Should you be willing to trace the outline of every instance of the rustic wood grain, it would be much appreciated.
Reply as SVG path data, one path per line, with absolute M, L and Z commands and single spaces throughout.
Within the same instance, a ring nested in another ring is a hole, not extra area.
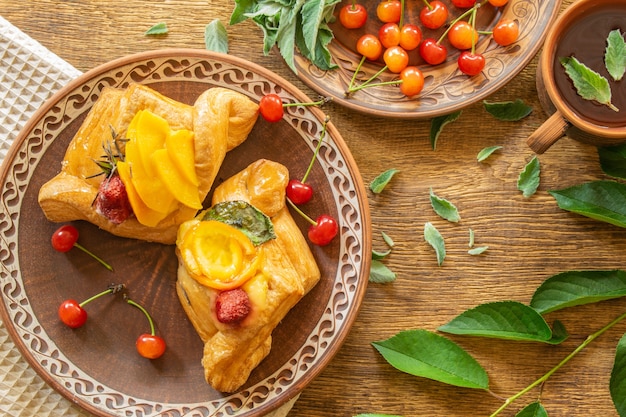
M 466 309 L 483 302 L 508 299 L 528 302 L 535 288 L 550 275 L 569 270 L 625 268 L 626 230 L 560 210 L 547 190 L 566 187 L 589 180 L 606 178 L 600 170 L 596 149 L 565 137 L 541 156 L 541 184 L 537 193 L 525 199 L 517 189 L 517 177 L 533 154 L 524 141 L 547 117 L 540 106 L 535 85 L 536 59 L 489 101 L 506 101 L 520 98 L 535 108 L 532 114 L 521 122 L 500 122 L 487 115 L 480 103 L 468 107 L 456 122 L 445 127 L 434 151 L 428 140 L 430 121 L 380 119 L 350 111 L 332 104 L 325 108 L 350 147 L 366 184 L 383 171 L 394 167 L 400 172 L 382 194 L 370 196 L 375 249 L 386 249 L 380 233 L 385 231 L 397 244 L 385 262 L 399 276 L 394 284 L 370 284 L 359 316 L 346 343 L 325 371 L 303 392 L 290 415 L 302 417 L 349 417 L 363 412 L 432 417 L 489 416 L 503 401 L 485 392 L 456 388 L 400 373 L 385 363 L 370 342 L 387 338 L 402 330 L 418 328 L 433 330 Z M 204 48 L 203 27 L 215 18 L 227 23 L 233 2 L 108 0 L 63 0 L 1 1 L 0 14 L 81 71 L 134 52 L 171 47 Z M 559 346 L 471 338 L 451 337 L 473 354 L 489 373 L 493 394 L 507 398 L 550 369 L 588 336 L 625 310 L 626 300 L 616 300 L 557 312 L 549 317 L 561 319 L 572 336 Z M 540 396 L 551 416 L 617 416 L 607 389 L 616 343 L 626 329 L 623 322 L 597 340 L 546 383 Z M 247 22 L 228 28 L 231 53 L 267 67 L 314 96 L 281 61 L 275 53 L 263 56 L 261 31 Z M 430 207 L 429 189 L 458 205 L 462 219 L 457 225 L 438 218 Z M 439 268 L 433 251 L 423 238 L 424 223 L 432 222 L 446 238 L 447 258 Z M 168 22 L 169 34 L 155 38 L 143 37 L 143 32 L 158 21 Z M 476 245 L 488 245 L 490 250 L 479 256 L 467 255 L 470 228 L 474 230 Z M 500 415 L 509 416 L 540 395 L 538 388 Z M 502 144 L 503 148 L 481 164 L 475 157 L 483 147 Z

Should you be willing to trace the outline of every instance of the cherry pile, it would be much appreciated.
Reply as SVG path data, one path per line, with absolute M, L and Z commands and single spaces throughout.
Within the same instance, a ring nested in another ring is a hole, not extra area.
M 455 13 L 460 13 L 457 17 L 451 18 L 452 12 L 446 4 L 438 0 L 422 0 L 417 21 L 413 22 L 408 21 L 405 0 L 383 0 L 378 3 L 376 9 L 376 16 L 368 16 L 368 10 L 356 0 L 352 1 L 341 8 L 339 12 L 339 21 L 342 26 L 350 30 L 363 28 L 369 19 L 375 19 L 379 24 L 377 33 L 364 33 L 356 42 L 356 50 L 362 58 L 346 91 L 347 96 L 356 91 L 369 87 L 390 84 L 399 85 L 401 92 L 408 97 L 412 97 L 420 93 L 424 85 L 424 77 L 419 65 L 408 65 L 412 61 L 421 61 L 428 65 L 436 66 L 447 61 L 449 57 L 448 45 L 460 52 L 457 60 L 458 70 L 469 76 L 475 76 L 485 68 L 485 57 L 475 49 L 480 36 L 490 36 L 499 46 L 507 46 L 517 41 L 519 34 L 518 22 L 508 19 L 500 19 L 490 31 L 481 30 L 477 26 L 477 15 L 482 7 L 504 7 L 509 0 L 450 0 Z M 378 62 L 381 58 L 384 64 L 383 68 L 369 79 L 356 86 L 356 77 L 365 60 Z M 393 81 L 372 83 L 385 70 L 399 75 L 399 79 Z
M 326 129 L 329 118 L 327 117 L 323 124 L 322 131 L 317 145 L 308 167 L 302 179 L 290 179 L 286 188 L 286 195 L 287 201 L 295 211 L 311 224 L 310 225 L 308 232 L 308 239 L 314 244 L 320 246 L 328 245 L 338 233 L 339 229 L 338 224 L 335 218 L 328 214 L 322 214 L 314 220 L 302 211 L 298 206 L 306 204 L 312 199 L 314 192 L 313 187 L 306 181 L 312 169 L 326 134 Z M 284 108 L 294 106 L 320 106 L 331 100 L 328 98 L 323 98 L 316 102 L 302 103 L 284 103 L 279 95 L 271 93 L 262 97 L 259 102 L 259 113 L 266 121 L 274 123 L 282 120 L 284 113 Z

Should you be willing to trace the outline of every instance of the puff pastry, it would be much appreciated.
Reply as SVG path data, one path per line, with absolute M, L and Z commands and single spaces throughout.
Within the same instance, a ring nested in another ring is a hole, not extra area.
M 316 285 L 320 278 L 320 272 L 307 242 L 291 216 L 285 203 L 285 190 L 289 175 L 286 167 L 278 163 L 266 160 L 258 160 L 214 189 L 212 205 L 227 201 L 245 201 L 258 209 L 271 219 L 276 237 L 259 245 L 257 249 L 260 260 L 255 275 L 241 286 L 249 295 L 252 306 L 251 311 L 242 322 L 234 324 L 221 322 L 216 315 L 216 299 L 222 291 L 202 284 L 194 276 L 181 253 L 181 246 L 192 224 L 198 224 L 202 215 L 180 227 L 177 243 L 177 254 L 179 258 L 177 293 L 182 306 L 204 344 L 202 363 L 207 381 L 218 391 L 234 392 L 247 381 L 251 372 L 269 353 L 272 342 L 272 331 L 298 301 Z
M 172 130 L 185 129 L 193 132 L 193 141 L 195 169 L 197 176 L 199 197 L 202 202 L 209 192 L 226 153 L 244 141 L 255 124 L 258 113 L 258 105 L 242 94 L 225 88 L 217 87 L 208 89 L 199 96 L 193 105 L 188 105 L 169 98 L 146 86 L 134 84 L 125 89 L 105 88 L 69 145 L 62 163 L 61 172 L 41 187 L 38 198 L 39 203 L 48 219 L 54 222 L 86 220 L 115 235 L 169 244 L 174 244 L 178 227 L 184 221 L 194 217 L 198 210 L 187 209 L 174 211 L 155 225 L 144 225 L 133 216 L 116 225 L 94 210 L 93 203 L 103 177 L 92 177 L 99 170 L 94 161 L 102 157 L 104 143 L 112 138 L 112 130 L 124 137 L 133 118 L 140 110 L 148 110 L 166 120 Z

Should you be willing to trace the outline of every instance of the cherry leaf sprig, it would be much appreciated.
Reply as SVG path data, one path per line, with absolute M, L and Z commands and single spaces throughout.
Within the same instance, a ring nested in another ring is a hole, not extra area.
M 483 304 L 463 312 L 446 324 L 439 327 L 438 331 L 461 335 L 467 335 L 508 340 L 558 344 L 567 339 L 567 333 L 560 321 L 555 321 L 551 329 L 545 321 L 543 315 L 564 309 L 626 296 L 626 271 L 620 270 L 600 271 L 568 271 L 549 277 L 535 291 L 528 305 L 512 300 Z M 484 390 L 499 398 L 489 388 L 489 379 L 484 368 L 466 351 L 458 344 L 437 333 L 426 330 L 405 330 L 388 339 L 371 343 L 386 361 L 400 371 L 455 386 Z M 504 400 L 502 404 L 490 417 L 495 417 L 526 394 L 543 383 L 596 339 L 626 318 L 624 313 L 588 337 L 577 347 L 546 373 Z M 626 411 L 621 404 L 626 404 L 626 335 L 619 342 L 610 382 L 611 396 L 622 417 Z M 516 416 L 529 416 L 548 415 L 540 399 L 525 406 Z

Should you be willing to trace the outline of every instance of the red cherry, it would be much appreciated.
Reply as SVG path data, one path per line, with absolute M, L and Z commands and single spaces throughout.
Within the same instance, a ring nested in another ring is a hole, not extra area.
M 452 2 L 456 7 L 461 8 L 468 8 L 474 6 L 474 5 L 476 2 L 476 0 L 452 0 Z
M 284 112 L 282 100 L 277 94 L 271 93 L 262 97 L 259 102 L 259 111 L 263 118 L 269 122 L 278 122 L 283 118 Z
M 359 53 L 368 59 L 374 61 L 378 59 L 382 53 L 383 49 L 380 40 L 375 36 L 371 34 L 365 34 L 360 37 L 356 44 L 356 48 Z
M 384 48 L 388 48 L 399 45 L 401 37 L 400 29 L 397 23 L 386 23 L 380 27 L 378 37 L 381 43 Z
M 67 252 L 71 250 L 74 246 L 78 240 L 79 236 L 79 231 L 73 226 L 68 224 L 62 226 L 55 231 L 52 236 L 51 241 L 53 247 L 56 251 L 61 252 Z
M 402 81 L 400 85 L 400 89 L 402 93 L 408 97 L 414 96 L 420 93 L 424 86 L 424 77 L 422 71 L 418 67 L 414 66 L 408 66 L 401 72 L 400 77 Z
M 458 61 L 458 65 L 460 70 L 465 74 L 470 76 L 474 76 L 480 73 L 483 69 L 485 65 L 485 59 L 483 55 L 477 53 L 473 53 L 469 51 L 465 51 L 460 54 Z
M 519 34 L 519 27 L 517 22 L 513 20 L 509 19 L 501 19 L 496 25 L 493 29 L 492 34 L 493 38 L 495 42 L 502 46 L 507 46 L 517 41 Z
M 422 39 L 422 34 L 421 30 L 418 26 L 411 24 L 404 24 L 400 31 L 400 38 L 399 45 L 408 52 L 418 47 Z
M 136 341 L 136 348 L 139 354 L 143 357 L 150 359 L 156 359 L 162 356 L 166 349 L 166 344 L 163 338 L 153 334 L 148 333 L 144 333 L 140 335 Z
M 362 27 L 366 23 L 367 19 L 367 11 L 364 6 L 353 1 L 351 4 L 348 4 L 341 8 L 339 15 L 340 22 L 345 28 L 350 29 L 356 29 Z
M 308 234 L 309 240 L 313 243 L 319 246 L 324 246 L 329 244 L 337 234 L 339 229 L 336 221 L 331 215 L 323 214 L 316 219 L 315 223 L 309 227 Z
M 420 20 L 425 27 L 431 29 L 437 29 L 443 26 L 446 22 L 448 18 L 448 9 L 446 5 L 438 0 L 434 0 L 436 1 L 431 1 L 428 5 L 421 9 L 420 14 Z
M 60 306 L 58 310 L 58 315 L 62 322 L 71 328 L 78 328 L 84 325 L 87 320 L 87 312 L 77 301 L 72 299 L 68 299 L 63 302 Z
M 381 21 L 386 23 L 391 22 L 399 22 L 401 17 L 402 7 L 401 1 L 397 0 L 384 0 L 379 3 L 376 10 L 377 16 Z
M 435 39 L 431 38 L 427 38 L 420 44 L 419 51 L 421 57 L 428 63 L 432 65 L 436 65 L 440 64 L 446 60 L 447 56 L 447 48 L 442 44 L 438 43 Z
M 299 205 L 304 204 L 311 200 L 313 194 L 313 190 L 312 186 L 308 184 L 298 180 L 293 179 L 288 182 L 286 189 L 287 197 L 294 203 Z

